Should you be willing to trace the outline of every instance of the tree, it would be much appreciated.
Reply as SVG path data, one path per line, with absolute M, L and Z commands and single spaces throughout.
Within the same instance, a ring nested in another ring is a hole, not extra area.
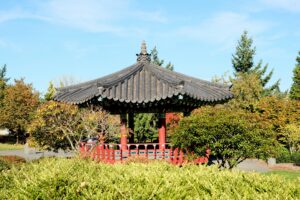
M 194 111 L 191 116 L 183 118 L 179 123 L 179 126 L 176 127 L 171 135 L 172 144 L 188 152 L 194 152 L 197 156 L 201 156 L 205 155 L 205 151 L 208 147 L 211 151 L 211 155 L 216 157 L 219 167 L 225 168 L 224 167 L 231 169 L 244 160 L 253 157 L 265 158 L 275 153 L 276 148 L 278 145 L 273 132 L 266 124 L 259 122 L 257 116 L 242 109 L 230 109 L 229 107 L 219 106 L 212 107 L 210 106 L 206 106 Z
M 293 124 L 288 124 L 283 128 L 282 129 L 283 138 L 281 138 L 283 142 L 284 142 L 287 144 L 289 151 L 291 154 L 295 152 L 300 149 L 300 125 L 295 123 Z
M 137 134 L 137 141 L 140 142 L 147 142 L 147 139 L 151 141 L 148 142 L 153 142 L 153 139 L 158 137 L 157 129 L 158 119 L 158 115 L 156 114 L 150 113 L 142 113 L 140 114 L 136 114 L 135 116 L 134 125 L 135 129 L 134 129 Z
M 247 74 L 249 73 L 237 73 L 236 78 L 231 80 L 233 86 L 232 86 L 231 90 L 234 96 L 234 100 L 233 98 L 229 103 L 235 107 L 248 109 L 249 110 L 253 110 L 253 107 L 257 102 L 260 99 L 263 89 L 257 74 L 253 73 Z
M 134 130 L 137 135 L 137 138 L 138 142 L 146 142 L 148 138 L 152 142 L 154 138 L 157 138 L 158 132 L 157 134 L 158 114 L 150 113 L 142 113 L 140 114 L 135 114 L 134 119 L 135 123 L 134 124 Z M 163 67 L 164 61 L 165 60 L 161 60 L 158 56 L 158 52 L 155 46 L 151 51 L 151 57 L 152 63 L 157 65 Z M 170 61 L 165 67 L 165 68 L 170 70 L 172 71 L 174 70 L 174 66 L 173 66 Z
M 248 37 L 248 32 L 244 31 L 240 39 L 236 48 L 236 52 L 232 57 L 232 62 L 235 73 L 235 75 L 237 75 L 241 73 L 256 73 L 258 76 L 264 89 L 263 93 L 262 94 L 266 96 L 266 95 L 270 95 L 275 92 L 280 90 L 279 89 L 279 80 L 269 87 L 266 87 L 270 80 L 273 74 L 273 70 L 271 70 L 266 76 L 265 73 L 267 72 L 268 64 L 262 66 L 262 61 L 261 59 L 255 67 L 254 60 L 254 56 L 256 52 L 256 48 L 252 46 L 253 42 L 252 38 Z
M 52 100 L 56 92 L 56 90 L 51 80 L 49 83 L 49 88 L 48 86 L 47 92 L 44 96 L 44 98 L 47 102 L 48 101 Z
M 1 115 L 0 116 L 0 127 L 7 128 L 11 130 L 15 134 L 17 138 L 17 143 L 20 136 L 25 136 L 26 129 L 31 120 L 36 109 L 39 103 L 39 93 L 35 92 L 31 84 L 26 84 L 23 79 L 19 80 L 15 80 L 15 84 L 7 86 L 5 90 L 5 94 L 3 100 L 3 106 L 0 110 Z
M 10 79 L 6 77 L 6 75 L 7 69 L 5 64 L 1 69 L 0 67 L 0 109 L 3 106 L 2 103 L 4 97 L 5 89 L 7 85 L 7 83 L 9 80 Z
M 300 51 L 297 53 L 299 54 L 297 58 L 296 59 L 297 62 L 295 67 L 293 71 L 293 83 L 291 87 L 290 93 L 290 97 L 291 99 L 300 100 Z
M 112 134 L 117 133 L 118 127 L 118 121 L 108 113 L 99 108 L 79 109 L 77 106 L 53 101 L 48 101 L 38 108 L 34 119 L 28 128 L 31 138 L 36 145 L 41 148 L 55 150 L 61 149 L 68 150 L 66 149 L 77 151 L 80 143 L 83 138 L 95 137 L 99 137 L 99 139 L 108 141 L 112 139 Z
M 158 52 L 155 46 L 151 51 L 151 59 L 152 63 L 157 65 L 163 67 L 164 62 L 163 58 L 162 61 L 158 56 Z M 169 62 L 165 67 L 165 68 L 170 70 L 173 71 L 174 69 L 174 65 Z

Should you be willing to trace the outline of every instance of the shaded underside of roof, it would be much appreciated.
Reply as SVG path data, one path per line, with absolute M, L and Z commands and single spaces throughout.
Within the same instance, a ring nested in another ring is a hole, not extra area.
M 90 102 L 96 98 L 100 101 L 108 100 L 125 104 L 145 104 L 162 101 L 168 99 L 172 99 L 175 97 L 181 96 L 200 103 L 204 103 L 221 102 L 230 99 L 232 96 L 229 87 L 198 79 L 175 72 L 166 69 L 148 62 L 138 62 L 133 65 L 113 74 L 91 81 L 59 89 L 53 100 L 74 104 L 82 104 Z

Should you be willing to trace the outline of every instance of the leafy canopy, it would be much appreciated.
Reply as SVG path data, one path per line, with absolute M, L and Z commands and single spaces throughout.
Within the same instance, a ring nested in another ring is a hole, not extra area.
M 48 101 L 40 106 L 37 110 L 35 117 L 28 129 L 32 142 L 41 148 L 54 150 L 65 149 L 78 150 L 78 147 L 81 140 L 88 137 L 100 137 L 105 140 L 111 140 L 118 130 L 118 121 L 106 112 L 99 108 L 79 109 L 77 106 L 53 101 Z
M 248 158 L 257 157 L 266 157 L 274 153 L 277 142 L 275 139 L 275 135 L 268 125 L 260 122 L 255 114 L 248 113 L 241 109 L 230 109 L 229 107 L 217 106 L 216 107 L 206 106 L 194 111 L 191 116 L 183 118 L 179 123 L 179 126 L 175 128 L 171 136 L 171 141 L 175 146 L 186 150 L 200 156 L 204 155 L 207 148 L 211 150 L 212 156 L 215 156 L 220 167 L 227 167 L 231 169 L 244 160 Z
M 6 86 L 4 96 L 2 103 L 3 103 L 3 107 L 0 107 L 0 127 L 9 128 L 13 133 L 17 134 L 17 138 L 21 134 L 25 134 L 26 129 L 32 118 L 35 111 L 38 106 L 39 102 L 39 93 L 35 92 L 31 84 L 26 84 L 23 79 L 19 80 L 15 80 L 14 85 L 10 85 Z

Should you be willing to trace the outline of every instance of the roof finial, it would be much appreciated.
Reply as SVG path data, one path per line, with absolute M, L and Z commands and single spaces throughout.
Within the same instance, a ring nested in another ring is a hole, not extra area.
M 145 40 L 143 40 L 141 46 L 141 54 L 147 54 L 147 48 Z
M 147 53 L 147 48 L 146 43 L 143 39 L 141 46 L 141 52 L 139 54 L 135 54 L 138 56 L 137 59 L 138 62 L 150 62 L 151 60 L 150 54 Z

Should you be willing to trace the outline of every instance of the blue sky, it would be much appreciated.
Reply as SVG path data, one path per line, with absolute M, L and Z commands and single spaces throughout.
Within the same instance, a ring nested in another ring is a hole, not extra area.
M 139 52 L 141 40 L 145 40 L 149 50 L 156 46 L 159 52 L 159 57 L 174 64 L 175 70 L 190 75 L 203 79 L 209 80 L 216 75 L 220 76 L 226 72 L 232 73 L 231 57 L 234 52 L 237 41 L 244 30 L 248 30 L 250 35 L 253 39 L 257 50 L 255 60 L 263 59 L 264 63 L 269 63 L 269 70 L 274 68 L 273 82 L 281 78 L 281 90 L 289 89 L 292 82 L 292 71 L 295 65 L 295 59 L 300 49 L 300 0 L 294 0 L 225 0 L 201 1 L 197 0 L 185 1 L 163 1 L 105 0 L 0 0 L 0 66 L 7 64 L 9 77 L 16 78 L 25 77 L 26 83 L 33 83 L 34 87 L 42 93 L 46 91 L 49 81 L 57 82 L 61 79 L 77 82 L 97 78 L 133 64 L 136 60 L 135 54 Z

